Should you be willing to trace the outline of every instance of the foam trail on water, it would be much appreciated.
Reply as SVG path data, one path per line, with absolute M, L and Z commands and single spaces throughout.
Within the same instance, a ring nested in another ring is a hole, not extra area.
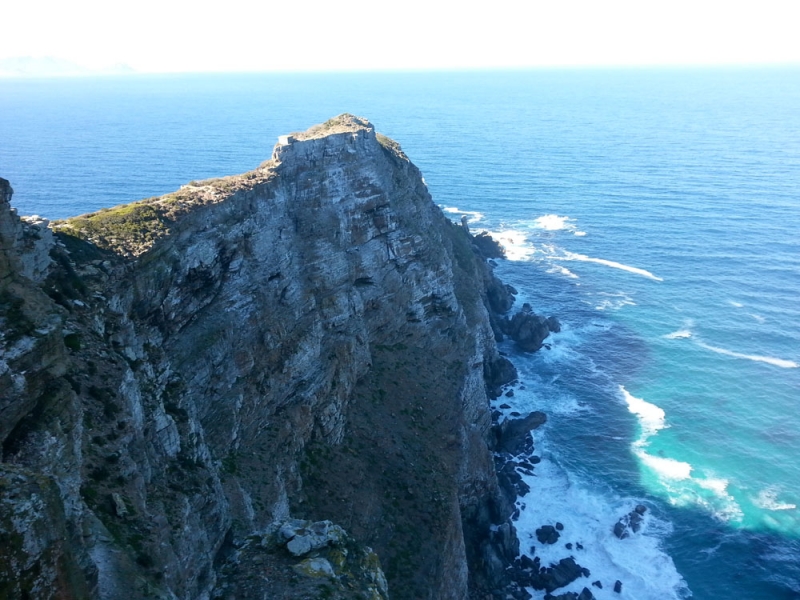
M 569 252 L 565 252 L 564 260 L 571 260 L 594 263 L 614 268 L 620 269 L 625 271 L 643 276 L 656 281 L 663 281 L 663 279 L 644 269 L 639 268 L 604 259 L 591 257 L 581 254 Z
M 757 362 L 761 362 L 784 368 L 798 368 L 800 365 L 795 361 L 765 356 L 745 354 L 717 347 L 698 341 L 697 344 L 703 348 L 716 353 L 737 358 L 745 359 Z

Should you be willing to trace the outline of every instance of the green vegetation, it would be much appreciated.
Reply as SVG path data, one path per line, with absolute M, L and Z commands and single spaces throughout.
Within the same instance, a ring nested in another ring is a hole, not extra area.
M 54 223 L 58 230 L 93 242 L 102 248 L 109 249 L 122 254 L 138 255 L 151 246 L 156 240 L 169 232 L 170 220 L 166 217 L 162 208 L 146 201 L 116 207 Z

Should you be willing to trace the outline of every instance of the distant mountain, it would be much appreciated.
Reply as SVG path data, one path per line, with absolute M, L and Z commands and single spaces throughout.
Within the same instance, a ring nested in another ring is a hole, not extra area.
M 60 77 L 98 75 L 114 75 L 134 73 L 134 69 L 127 64 L 121 63 L 98 69 L 89 68 L 65 59 L 47 56 L 43 57 L 26 57 L 12 57 L 0 59 L 0 77 Z

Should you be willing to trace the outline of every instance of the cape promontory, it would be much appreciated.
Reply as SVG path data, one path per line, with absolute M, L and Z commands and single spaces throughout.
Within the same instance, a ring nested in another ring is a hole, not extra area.
M 497 314 L 510 308 L 509 291 L 497 281 L 466 229 L 451 223 L 434 204 L 420 173 L 393 141 L 380 135 L 366 119 L 343 115 L 309 130 L 281 138 L 270 159 L 248 174 L 187 184 L 175 193 L 58 222 L 20 218 L 10 206 L 12 187 L 0 179 L 0 596 L 11 598 L 418 598 L 443 599 L 484 598 L 503 589 L 506 563 L 516 555 L 509 497 L 499 489 L 491 445 L 496 444 L 486 395 L 516 374 L 496 350 Z

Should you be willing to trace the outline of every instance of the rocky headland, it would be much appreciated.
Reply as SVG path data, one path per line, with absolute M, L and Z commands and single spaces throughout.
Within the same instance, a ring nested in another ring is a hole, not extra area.
M 495 278 L 488 260 L 499 251 L 491 241 L 449 221 L 432 201 L 421 175 L 396 144 L 363 119 L 343 114 L 308 131 L 281 138 L 270 160 L 244 175 L 191 183 L 171 194 L 54 223 L 16 216 L 10 183 L 0 178 L 0 598 L 419 598 L 442 599 L 528 597 L 518 584 L 525 573 L 512 520 L 517 496 L 527 492 L 516 470 L 533 468 L 533 462 L 513 457 L 532 450 L 531 430 L 545 420 L 539 412 L 515 421 L 494 422 L 488 402 L 517 377 L 513 365 L 497 351 L 496 341 L 508 334 L 524 350 L 535 351 L 559 322 L 536 316 L 529 307 L 508 318 L 515 291 Z

